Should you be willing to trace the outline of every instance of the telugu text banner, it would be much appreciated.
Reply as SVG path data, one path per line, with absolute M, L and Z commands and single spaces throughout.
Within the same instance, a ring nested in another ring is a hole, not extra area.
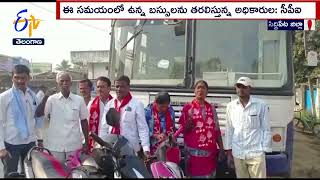
M 253 2 L 63 2 L 57 1 L 57 19 L 67 20 L 68 19 L 316 19 L 316 2 L 259 2 L 261 3 Z

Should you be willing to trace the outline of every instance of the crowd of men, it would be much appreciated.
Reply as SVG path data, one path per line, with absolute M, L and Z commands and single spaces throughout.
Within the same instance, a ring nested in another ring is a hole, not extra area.
M 96 144 L 93 139 L 88 136 L 89 132 L 94 132 L 104 140 L 110 134 L 119 134 L 125 137 L 129 142 L 136 154 L 142 154 L 146 160 L 153 155 L 161 141 L 176 131 L 174 111 L 170 104 L 170 94 L 164 91 L 158 93 L 154 101 L 145 107 L 142 102 L 130 93 L 130 79 L 124 75 L 117 78 L 114 83 L 116 98 L 110 95 L 112 82 L 107 77 L 101 76 L 96 79 L 96 97 L 90 97 L 94 86 L 88 78 L 79 82 L 80 96 L 71 92 L 72 78 L 68 72 L 59 72 L 56 77 L 57 88 L 46 89 L 44 93 L 37 96 L 28 86 L 30 69 L 23 65 L 15 65 L 12 74 L 12 88 L 0 94 L 0 157 L 4 166 L 4 176 L 7 177 L 10 172 L 16 172 L 19 160 L 24 159 L 28 151 L 34 146 L 43 146 L 51 151 L 55 158 L 64 163 L 70 154 L 81 148 L 87 153 L 91 153 Z M 267 104 L 249 95 L 253 84 L 249 77 L 242 77 L 234 84 L 239 98 L 229 103 L 227 107 L 225 138 L 225 147 L 223 146 L 217 113 L 212 103 L 205 100 L 208 93 L 208 84 L 203 79 L 195 83 L 194 90 L 195 97 L 191 102 L 184 105 L 179 122 L 183 134 L 185 147 L 185 169 L 188 177 L 215 177 L 217 165 L 223 158 L 227 158 L 228 166 L 235 169 L 237 177 L 266 177 L 265 152 L 271 152 L 271 132 Z M 120 122 L 118 126 L 107 125 L 106 116 L 109 110 L 114 108 L 120 115 Z M 39 132 L 45 121 L 49 121 L 45 136 Z

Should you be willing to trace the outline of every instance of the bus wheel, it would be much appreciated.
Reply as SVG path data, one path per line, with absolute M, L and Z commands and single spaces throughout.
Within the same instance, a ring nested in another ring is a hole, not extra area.
M 315 136 L 320 137 L 320 124 L 315 124 L 313 128 L 313 132 Z

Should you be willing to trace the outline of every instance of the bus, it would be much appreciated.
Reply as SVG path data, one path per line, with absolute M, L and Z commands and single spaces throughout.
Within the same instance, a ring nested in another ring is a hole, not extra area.
M 254 87 L 252 91 L 252 96 L 263 99 L 269 106 L 272 134 L 272 152 L 266 154 L 267 176 L 280 176 L 289 177 L 291 172 L 293 144 L 293 127 L 292 123 L 294 104 L 293 51 L 294 33 L 290 31 L 267 31 L 267 20 L 112 20 L 111 25 L 110 64 L 109 69 L 109 76 L 112 81 L 120 75 L 127 75 L 131 80 L 131 91 L 133 95 L 141 100 L 145 106 L 153 101 L 156 93 L 162 90 L 166 90 L 170 93 L 173 106 L 175 110 L 177 123 L 183 105 L 192 100 L 194 96 L 193 87 L 196 81 L 202 79 L 208 82 L 209 88 L 207 100 L 216 106 L 223 139 L 226 120 L 226 104 L 237 98 L 234 85 L 238 78 L 242 76 L 250 77 L 254 83 Z M 178 143 L 183 147 L 183 139 L 179 138 Z

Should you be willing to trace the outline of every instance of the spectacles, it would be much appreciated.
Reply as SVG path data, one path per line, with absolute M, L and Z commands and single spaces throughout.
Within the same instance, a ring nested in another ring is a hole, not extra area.
M 236 84 L 236 87 L 242 89 L 247 89 L 248 87 L 249 86 L 245 86 L 242 84 Z

